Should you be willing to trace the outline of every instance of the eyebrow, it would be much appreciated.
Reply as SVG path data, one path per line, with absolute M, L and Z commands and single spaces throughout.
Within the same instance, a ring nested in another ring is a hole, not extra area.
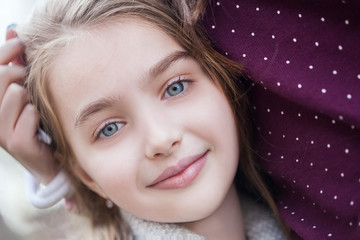
M 101 98 L 94 101 L 86 105 L 80 112 L 75 119 L 75 124 L 73 125 L 77 128 L 84 124 L 89 117 L 105 109 L 112 107 L 115 101 L 114 97 L 110 97 L 106 98 Z M 144 84 L 160 75 L 176 62 L 182 59 L 186 59 L 191 58 L 190 54 L 185 51 L 177 51 L 168 55 L 164 58 L 151 67 L 149 71 L 146 74 L 147 77 L 145 79 Z

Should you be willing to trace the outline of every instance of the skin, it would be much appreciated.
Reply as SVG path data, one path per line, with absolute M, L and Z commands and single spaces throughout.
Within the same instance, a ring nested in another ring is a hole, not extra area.
M 49 89 L 66 138 L 72 148 L 73 160 L 78 164 L 75 173 L 87 186 L 105 198 L 110 199 L 121 208 L 141 218 L 161 222 L 186 222 L 185 227 L 216 240 L 215 236 L 233 236 L 237 239 L 244 236 L 241 227 L 241 212 L 238 198 L 232 183 L 238 165 L 239 145 L 234 117 L 226 98 L 194 59 L 187 57 L 182 57 L 160 71 L 154 71 L 154 67 L 167 57 L 184 51 L 174 40 L 154 26 L 136 19 L 128 19 L 79 34 L 56 59 L 50 72 Z M 158 189 L 150 186 L 154 180 L 168 167 L 178 164 L 180 160 L 199 154 L 206 154 L 205 165 L 194 180 L 185 186 L 174 189 Z M 169 86 L 174 87 L 175 81 L 181 81 L 182 90 L 172 94 Z M 86 112 L 88 107 L 99 101 L 103 104 Z M 112 126 L 111 136 L 106 136 L 106 125 Z M 219 228 L 219 222 L 225 223 Z
M 21 56 L 23 53 L 24 48 L 13 28 L 8 28 L 6 37 L 8 41 L 0 47 L 0 146 L 8 152 L 35 176 L 41 182 L 45 184 L 49 182 L 56 175 L 57 170 L 54 164 L 49 150 L 46 145 L 38 141 L 36 134 L 39 123 L 39 118 L 36 110 L 28 101 L 25 90 L 23 86 L 24 70 L 23 62 Z

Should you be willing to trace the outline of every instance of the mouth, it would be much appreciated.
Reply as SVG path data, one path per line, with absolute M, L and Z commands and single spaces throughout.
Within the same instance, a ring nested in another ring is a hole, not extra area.
M 197 177 L 203 168 L 205 164 L 207 159 L 207 155 L 208 151 L 192 156 L 181 159 L 175 166 L 171 166 L 166 169 L 149 185 L 146 187 L 164 190 L 183 188 L 191 184 Z

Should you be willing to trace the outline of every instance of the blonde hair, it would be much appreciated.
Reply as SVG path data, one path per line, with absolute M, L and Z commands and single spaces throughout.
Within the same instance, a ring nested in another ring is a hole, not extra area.
M 142 19 L 156 25 L 171 37 L 181 46 L 197 61 L 221 89 L 227 98 L 236 117 L 238 133 L 240 141 L 240 158 L 238 174 L 245 176 L 246 182 L 241 185 L 251 184 L 276 213 L 276 208 L 273 200 L 259 173 L 253 157 L 251 146 L 251 127 L 247 112 L 247 101 L 244 83 L 241 79 L 241 68 L 237 63 L 230 60 L 215 51 L 205 34 L 199 20 L 206 6 L 206 1 L 186 0 L 96 0 L 48 0 L 38 7 L 32 16 L 30 22 L 19 31 L 19 36 L 26 45 L 27 75 L 27 88 L 31 101 L 37 108 L 40 114 L 42 127 L 53 139 L 51 148 L 58 162 L 67 172 L 77 190 L 76 198 L 81 207 L 81 211 L 92 219 L 93 226 L 98 235 L 98 239 L 127 239 L 129 235 L 129 230 L 121 219 L 118 207 L 110 209 L 106 207 L 105 200 L 87 188 L 71 173 L 75 163 L 70 161 L 72 152 L 61 130 L 61 124 L 54 109 L 47 82 L 50 81 L 48 74 L 56 55 L 82 31 L 91 31 L 91 28 L 122 17 L 133 17 Z

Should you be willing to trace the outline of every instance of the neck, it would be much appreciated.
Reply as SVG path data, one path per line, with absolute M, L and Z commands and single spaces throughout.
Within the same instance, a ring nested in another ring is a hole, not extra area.
M 244 240 L 245 236 L 243 227 L 242 214 L 239 197 L 236 190 L 234 185 L 232 185 L 226 197 L 218 209 L 211 215 L 206 218 L 194 222 L 184 223 L 183 225 L 190 230 L 207 238 L 207 240 L 220 239 L 224 239 L 225 236 L 229 240 Z

